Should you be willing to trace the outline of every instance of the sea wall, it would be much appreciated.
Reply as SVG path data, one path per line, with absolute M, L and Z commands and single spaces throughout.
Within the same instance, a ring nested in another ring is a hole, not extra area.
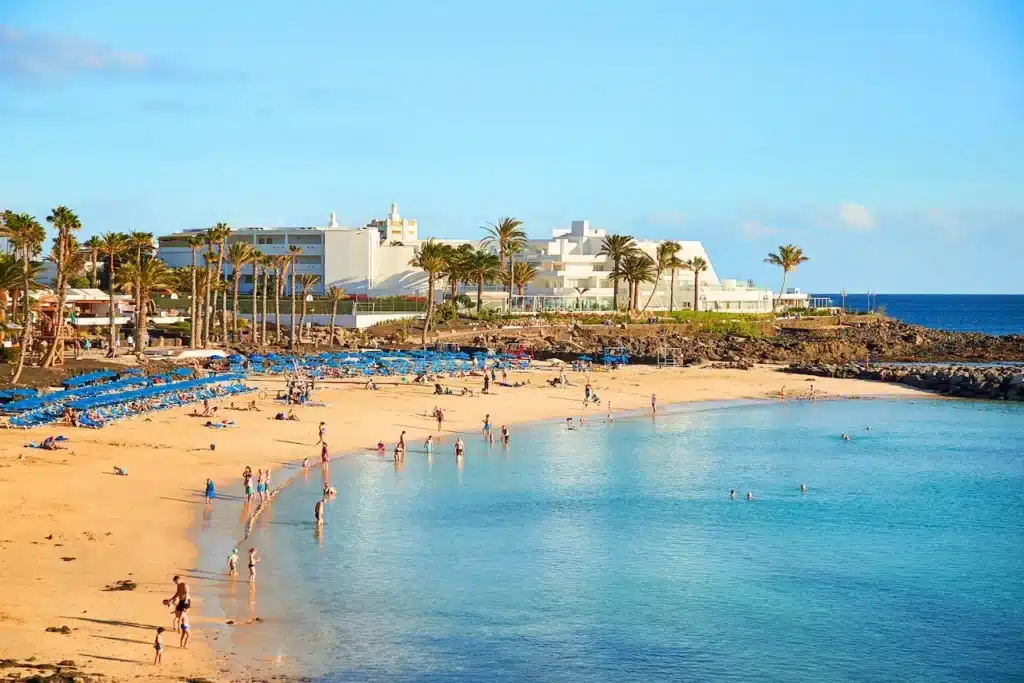
M 1024 366 L 975 367 L 955 365 L 941 366 L 928 366 L 888 365 L 867 367 L 857 363 L 828 364 L 820 363 L 796 363 L 782 370 L 790 373 L 825 377 L 892 382 L 956 397 L 1020 401 L 1024 401 Z

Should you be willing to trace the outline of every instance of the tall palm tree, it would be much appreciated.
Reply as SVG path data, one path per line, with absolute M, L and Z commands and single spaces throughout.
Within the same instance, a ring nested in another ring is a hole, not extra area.
M 694 287 L 693 310 L 698 311 L 699 295 L 699 284 L 700 274 L 708 270 L 710 264 L 702 257 L 696 256 L 683 262 L 683 269 L 693 272 L 694 276 Z
M 284 292 L 284 283 L 291 261 L 291 255 L 280 255 L 274 258 L 276 267 L 274 292 L 275 314 L 275 343 L 280 344 L 282 339 L 281 330 L 280 298 Z
M 263 284 L 261 294 L 261 312 L 260 335 L 260 345 L 265 346 L 267 342 L 267 298 L 271 272 L 273 269 L 273 258 L 268 255 L 260 253 L 258 260 L 263 270 Z M 255 297 L 252 305 L 255 311 Z
M 117 278 L 117 287 L 127 293 L 134 294 L 139 305 L 136 321 L 136 329 L 144 331 L 148 328 L 149 311 L 151 304 L 151 296 L 153 292 L 169 292 L 173 290 L 174 274 L 163 262 L 158 259 L 146 256 L 143 260 L 125 265 L 121 268 Z M 140 341 L 136 343 L 136 352 L 140 357 L 144 352 L 145 335 L 137 334 Z
M 115 302 L 115 283 L 117 275 L 115 269 L 115 259 L 124 254 L 129 247 L 127 236 L 123 233 L 107 232 L 102 235 L 100 251 L 105 255 L 108 261 L 109 293 L 109 346 L 111 350 L 115 349 L 117 337 Z
M 227 296 L 228 292 L 226 275 L 224 273 L 224 264 L 227 248 L 227 241 L 231 234 L 231 229 L 227 223 L 219 222 L 213 226 L 220 238 L 219 243 L 217 269 L 216 273 L 218 281 L 223 281 L 226 286 L 217 288 L 221 291 L 221 321 L 222 341 L 226 346 L 228 333 L 227 326 Z M 216 311 L 216 298 L 214 300 L 214 315 Z M 216 297 L 216 290 L 214 296 Z
M 91 236 L 83 245 L 90 250 L 90 254 L 91 270 L 90 274 L 91 278 L 91 286 L 93 289 L 97 288 L 98 268 L 98 259 L 100 248 L 100 238 L 97 236 Z
M 670 299 L 669 310 L 671 311 L 673 304 L 675 275 L 675 271 L 682 262 L 676 255 L 681 248 L 679 244 L 671 241 L 667 241 L 659 244 L 657 248 L 655 261 L 656 267 L 655 283 L 651 293 L 642 310 L 646 311 L 654 296 L 661 281 L 661 277 L 666 269 L 671 271 L 670 288 Z
M 197 251 L 207 242 L 204 233 L 197 233 L 189 235 L 187 242 L 191 250 L 192 263 L 191 268 L 191 302 L 190 313 L 191 319 L 190 348 L 195 349 L 202 338 L 202 322 L 205 317 L 205 311 L 202 316 L 199 311 L 202 300 L 197 282 L 198 269 L 197 264 Z
M 129 250 L 135 252 L 135 273 L 141 272 L 141 265 L 144 256 L 150 256 L 153 252 L 153 233 L 134 231 L 128 234 L 127 239 L 129 246 Z M 145 330 L 138 325 L 142 299 L 141 287 L 137 285 L 134 289 L 136 311 L 135 340 L 135 346 L 137 353 L 142 354 L 143 337 Z
M 767 263 L 780 267 L 783 272 L 783 276 L 778 298 L 773 301 L 773 311 L 775 311 L 784 293 L 786 281 L 789 272 L 794 271 L 801 264 L 809 260 L 809 257 L 804 256 L 802 249 L 794 245 L 780 245 L 777 252 L 771 253 L 763 260 Z
M 502 265 L 498 255 L 478 249 L 469 258 L 466 269 L 466 275 L 468 279 L 477 285 L 477 313 L 482 312 L 482 297 L 484 285 L 499 279 L 502 273 Z
M 334 345 L 336 329 L 336 320 L 338 304 L 344 300 L 346 293 L 344 289 L 336 286 L 331 286 L 327 292 L 328 298 L 331 304 L 330 332 L 329 345 Z
M 413 258 L 408 265 L 425 270 L 428 279 L 427 308 L 421 341 L 425 345 L 428 330 L 431 323 L 434 305 L 434 292 L 435 282 L 439 274 L 445 269 L 445 253 L 443 247 L 431 239 L 416 248 Z
M 449 245 L 444 245 L 446 267 L 442 274 L 448 281 L 450 289 L 450 298 L 454 300 L 458 293 L 458 285 L 467 279 L 467 271 L 469 262 L 475 252 L 471 244 L 461 244 L 457 248 Z
M 511 306 L 511 299 L 514 289 L 514 273 L 512 273 L 512 265 L 514 261 L 514 254 L 520 252 L 525 248 L 527 237 L 525 232 L 522 228 L 523 223 L 518 219 L 511 217 L 501 217 L 497 223 L 490 223 L 482 228 L 487 232 L 487 236 L 481 241 L 481 245 L 497 249 L 499 258 L 504 268 L 506 255 L 509 259 L 509 298 L 508 305 Z
M 302 254 L 302 248 L 296 245 L 289 246 L 289 252 L 291 271 L 291 279 L 290 283 L 291 293 L 290 333 L 293 343 L 297 342 L 295 308 L 296 310 L 296 269 L 298 256 Z
M 218 231 L 214 226 L 203 231 L 203 241 L 206 248 L 204 256 L 205 267 L 204 272 L 203 290 L 204 294 L 202 312 L 202 346 L 205 348 L 209 346 L 212 338 L 212 279 L 214 275 L 214 266 L 216 262 L 216 255 L 214 249 L 220 238 Z
M 22 264 L 17 257 L 6 254 L 0 254 L 0 343 L 6 339 L 7 309 L 8 304 L 11 299 L 11 292 L 19 289 L 22 285 Z
M 598 254 L 611 258 L 613 265 L 612 273 L 620 273 L 622 269 L 620 267 L 622 260 L 637 250 L 633 237 L 628 235 L 606 235 Z M 620 278 L 613 276 L 613 309 L 618 312 L 618 283 Z
M 32 326 L 30 289 L 33 270 L 31 262 L 32 257 L 38 253 L 45 238 L 45 231 L 40 223 L 32 216 L 26 213 L 15 213 L 7 209 L 2 215 L 2 234 L 7 237 L 14 249 L 21 252 L 22 260 L 22 286 L 21 295 L 23 303 L 22 329 L 18 362 L 11 379 L 11 384 L 16 384 L 22 374 L 31 343 Z
M 519 296 L 523 296 L 525 287 L 527 286 L 536 278 L 537 270 L 535 266 L 524 261 L 514 262 L 512 270 L 513 275 L 512 280 Z
M 55 285 L 57 296 L 57 306 L 53 341 L 41 363 L 42 367 L 51 367 L 63 361 L 64 347 L 64 311 L 67 299 L 68 281 L 73 274 L 70 269 L 72 259 L 79 263 L 81 259 L 75 259 L 78 253 L 78 244 L 73 232 L 81 228 L 81 223 L 76 214 L 66 206 L 56 206 L 45 219 L 57 230 L 51 258 L 56 267 Z
M 637 309 L 640 284 L 654 281 L 656 265 L 652 257 L 638 250 L 625 256 L 621 260 L 617 274 L 619 279 L 623 279 L 627 281 L 629 291 L 627 311 L 630 315 Z
M 232 332 L 231 341 L 237 343 L 238 337 L 238 301 L 242 270 L 247 265 L 254 260 L 253 254 L 254 248 L 251 244 L 243 242 L 237 242 L 230 245 L 227 252 L 227 260 L 232 269 Z
M 305 323 L 305 319 L 307 314 L 307 298 L 319 281 L 319 277 L 311 274 L 302 274 L 298 279 L 302 294 L 301 310 L 301 314 L 299 322 L 299 334 L 301 338 Z

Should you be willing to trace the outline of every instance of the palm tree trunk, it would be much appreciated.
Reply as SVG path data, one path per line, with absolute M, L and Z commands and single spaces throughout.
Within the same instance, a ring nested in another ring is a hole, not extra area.
M 222 343 L 226 346 L 228 342 L 227 307 L 227 300 L 228 292 L 226 287 L 218 294 L 221 301 L 221 325 Z M 217 273 L 217 278 L 218 284 L 223 281 L 226 286 L 227 280 L 223 272 L 223 266 L 226 248 L 226 239 L 220 243 L 218 256 Z M 216 304 L 215 308 L 214 316 L 216 311 Z
M 276 276 L 274 301 L 275 305 L 275 342 L 280 345 L 281 342 L 280 299 L 283 276 L 283 268 Z
M 699 296 L 699 271 L 695 271 L 694 278 L 694 292 L 693 309 L 695 312 L 698 310 Z
M 477 303 L 477 310 L 478 316 L 482 311 L 482 296 L 484 284 L 484 278 L 478 278 L 477 296 L 478 294 Z
M 97 276 L 98 254 L 98 249 L 91 249 L 91 263 L 92 267 L 91 272 L 91 286 L 93 289 L 97 288 Z
M 135 329 L 134 333 L 136 354 L 141 357 L 144 351 L 143 346 L 143 333 L 144 329 L 141 325 L 140 316 L 143 314 L 141 310 L 144 303 L 144 298 L 141 289 L 141 281 L 138 274 L 135 281 L 135 302 L 136 308 L 135 325 Z M 136 273 L 141 272 L 141 247 L 137 247 Z
M 619 279 L 615 278 L 613 281 L 613 309 L 616 314 L 618 311 Z M 613 263 L 614 272 L 619 272 L 620 263 L 618 259 L 615 259 Z
M 9 300 L 9 295 L 7 290 L 0 289 L 0 344 L 6 339 L 6 329 L 7 315 L 6 311 Z
M 31 340 L 31 303 L 29 295 L 29 281 L 30 267 L 29 248 L 27 244 L 23 250 L 23 279 L 22 286 L 23 308 L 23 324 L 20 345 L 20 351 L 17 365 L 11 379 L 11 384 L 17 384 L 23 371 Z
M 651 294 L 650 295 L 641 312 L 645 312 L 648 308 L 656 292 L 657 288 L 660 284 L 660 279 L 662 272 L 662 268 L 659 266 L 656 273 Z
M 670 294 L 669 313 L 672 313 L 674 308 L 674 295 L 675 273 L 676 269 L 672 268 L 670 272 Z
M 194 350 L 197 346 L 197 329 L 198 317 L 197 304 L 198 300 L 197 283 L 197 265 L 196 250 L 193 246 L 192 251 L 191 291 L 191 302 L 190 321 L 191 325 L 190 342 L 189 347 Z
M 211 292 L 212 270 L 214 265 L 212 245 L 208 245 L 207 254 L 207 267 L 204 276 L 204 304 L 202 314 L 203 321 L 202 330 L 202 342 L 204 348 L 210 346 L 211 336 L 211 318 L 210 314 L 211 308 Z
M 41 363 L 41 367 L 46 368 L 56 365 L 58 360 L 63 360 L 63 354 L 64 346 L 63 341 L 64 323 L 63 312 L 66 304 L 67 290 L 67 265 L 65 261 L 66 244 L 64 235 L 59 235 L 57 244 L 56 285 L 58 298 L 56 311 L 53 343 L 49 348 Z
M 332 301 L 332 311 L 330 321 L 330 329 L 329 346 L 333 346 L 335 338 L 337 309 L 338 303 L 337 299 Z
M 261 346 L 265 346 L 267 342 L 267 290 L 269 286 L 270 271 L 269 270 L 269 263 L 265 263 L 263 270 L 263 288 L 261 294 L 262 303 L 261 304 L 261 321 L 260 342 Z M 255 299 L 254 306 L 255 308 Z
M 115 345 L 117 338 L 117 331 L 115 321 L 114 263 L 114 254 L 111 253 L 109 257 L 109 309 L 108 313 L 109 329 L 109 343 L 113 358 L 116 354 Z
M 291 307 L 290 312 L 290 335 L 293 343 L 297 342 L 296 329 L 296 319 L 295 315 L 296 301 L 295 278 L 296 278 L 296 260 L 293 256 L 290 280 L 291 291 L 290 294 Z
M 773 302 L 773 313 L 776 311 L 785 290 L 785 286 L 788 273 L 789 272 L 783 269 L 783 276 L 781 284 L 778 298 Z
M 514 278 L 514 254 L 509 253 L 509 299 L 508 303 L 510 313 L 512 309 L 512 297 L 514 290 L 515 283 Z
M 238 343 L 238 307 L 240 280 L 241 274 L 239 268 L 236 268 L 233 274 L 233 287 L 232 310 L 232 336 L 231 338 L 233 343 Z
M 425 345 L 426 343 L 427 334 L 431 321 L 433 309 L 434 289 L 434 273 L 428 273 L 428 285 L 427 308 L 421 340 L 421 344 Z

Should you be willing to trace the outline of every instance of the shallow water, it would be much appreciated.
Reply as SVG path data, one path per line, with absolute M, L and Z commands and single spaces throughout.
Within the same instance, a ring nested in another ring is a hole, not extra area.
M 353 455 L 331 464 L 330 481 L 338 489 L 321 536 L 312 525 L 312 509 L 323 483 L 318 469 L 283 492 L 250 538 L 262 553 L 257 601 L 250 604 L 244 586 L 223 592 L 221 603 L 228 617 L 263 616 L 267 623 L 237 630 L 233 647 L 250 656 L 268 652 L 324 681 L 716 681 L 752 679 L 780 681 L 1024 681 L 1024 446 L 1024 410 L 998 403 L 841 401 L 698 409 L 671 415 L 593 422 L 575 433 L 554 422 L 515 429 L 507 451 L 471 435 L 464 467 L 455 466 L 449 438 L 430 459 L 414 450 L 401 470 L 373 455 Z M 227 503 L 205 538 L 207 568 L 219 568 L 238 509 Z

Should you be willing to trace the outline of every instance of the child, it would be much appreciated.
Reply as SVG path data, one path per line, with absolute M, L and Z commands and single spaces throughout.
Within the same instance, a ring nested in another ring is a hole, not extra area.
M 155 655 L 154 665 L 158 665 L 161 663 L 163 646 L 162 637 L 165 630 L 164 627 L 158 627 L 154 643 Z
M 228 559 L 228 570 L 229 576 L 237 576 L 237 566 L 239 557 L 237 548 L 233 548 L 233 549 Z
M 179 646 L 183 649 L 187 648 L 187 644 L 190 634 L 190 625 L 187 613 L 183 613 L 180 623 L 180 629 L 181 633 Z

